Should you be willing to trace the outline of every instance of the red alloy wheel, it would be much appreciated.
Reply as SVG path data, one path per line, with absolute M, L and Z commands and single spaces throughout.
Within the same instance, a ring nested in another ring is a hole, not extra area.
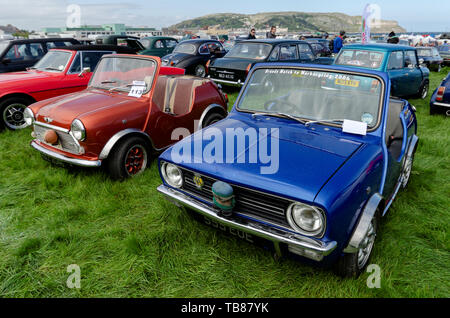
M 135 175 L 143 171 L 145 168 L 147 161 L 147 154 L 145 149 L 140 145 L 134 145 L 128 152 L 125 158 L 125 168 L 129 176 Z

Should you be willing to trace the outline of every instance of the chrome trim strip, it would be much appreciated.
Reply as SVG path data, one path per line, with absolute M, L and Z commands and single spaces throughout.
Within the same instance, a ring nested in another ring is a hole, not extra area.
M 373 217 L 376 211 L 378 206 L 382 199 L 382 195 L 375 193 L 369 200 L 364 208 L 364 209 L 358 223 L 355 228 L 349 242 L 347 246 L 343 251 L 347 253 L 356 253 L 359 249 L 360 245 L 362 241 L 366 235 Z
M 154 149 L 158 151 L 158 149 L 155 149 L 153 143 L 148 135 L 142 131 L 138 129 L 134 128 L 128 128 L 117 133 L 110 138 L 103 148 L 99 156 L 100 161 L 101 160 L 106 159 L 109 155 L 110 152 L 116 143 L 123 137 L 128 134 L 133 133 L 137 133 L 141 135 L 146 137 L 146 138 L 151 144 Z
M 238 82 L 230 81 L 209 77 L 212 81 L 221 83 L 234 85 L 242 87 L 244 84 L 244 82 Z
M 34 149 L 54 159 L 64 162 L 79 166 L 86 167 L 100 167 L 102 162 L 101 160 L 92 161 L 73 158 L 68 157 L 64 155 L 51 151 L 43 147 L 38 144 L 33 140 L 30 144 Z
M 168 200 L 178 205 L 190 208 L 211 219 L 222 224 L 248 233 L 277 243 L 284 243 L 312 251 L 324 256 L 329 255 L 337 246 L 336 240 L 325 243 L 321 241 L 300 236 L 278 230 L 275 232 L 270 232 L 270 227 L 255 223 L 242 224 L 230 219 L 228 219 L 218 216 L 215 211 L 208 206 L 196 200 L 170 188 L 164 185 L 160 185 L 157 189 L 159 192 L 166 196 Z
M 437 102 L 433 102 L 435 103 L 432 105 L 446 107 L 450 107 L 450 104 Z
M 40 122 L 36 121 L 34 121 L 34 124 L 39 126 L 55 130 L 68 134 L 70 130 L 68 129 L 63 128 L 56 126 L 45 123 Z

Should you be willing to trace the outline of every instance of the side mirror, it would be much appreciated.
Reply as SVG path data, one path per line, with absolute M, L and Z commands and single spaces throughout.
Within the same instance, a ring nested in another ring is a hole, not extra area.
M 8 64 L 11 63 L 11 59 L 9 58 L 3 58 L 1 62 L 4 64 Z
M 422 58 L 420 58 L 419 61 L 419 65 L 422 65 L 424 63 L 424 59 Z
M 90 67 L 86 67 L 77 75 L 80 77 L 82 77 L 86 74 L 91 72 L 91 71 Z

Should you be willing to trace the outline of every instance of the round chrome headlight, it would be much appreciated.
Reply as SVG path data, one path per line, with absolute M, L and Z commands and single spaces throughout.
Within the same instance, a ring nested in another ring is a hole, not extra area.
M 300 233 L 313 236 L 317 236 L 323 234 L 325 226 L 325 219 L 323 211 L 315 207 L 300 203 L 293 203 L 288 209 L 287 213 L 287 217 L 288 221 L 292 228 L 300 232 Z
M 84 141 L 86 136 L 86 133 L 85 128 L 83 124 L 79 119 L 76 119 L 72 122 L 71 127 L 71 132 L 74 137 L 79 141 Z
M 171 186 L 176 188 L 180 188 L 183 184 L 183 177 L 182 172 L 176 165 L 169 163 L 164 162 L 162 165 L 161 170 L 164 180 Z
M 29 108 L 27 107 L 24 111 L 23 115 L 26 125 L 29 126 L 33 124 L 35 119 L 33 111 Z

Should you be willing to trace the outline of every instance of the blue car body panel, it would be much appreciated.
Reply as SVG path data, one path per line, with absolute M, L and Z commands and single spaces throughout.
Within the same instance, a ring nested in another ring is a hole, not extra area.
M 434 91 L 431 98 L 430 103 L 430 107 L 435 107 L 442 108 L 447 111 L 450 110 L 450 73 L 447 74 L 447 75 L 437 88 Z M 441 101 L 436 101 L 438 89 L 441 87 L 445 87 L 445 91 Z
M 263 63 L 255 65 L 247 78 L 247 83 L 255 70 L 261 68 L 281 68 L 292 67 L 302 69 L 310 69 L 333 72 L 355 72 L 370 76 L 376 76 L 384 82 L 383 101 L 379 123 L 375 129 L 367 132 L 365 136 L 343 133 L 340 127 L 314 125 L 314 129 L 289 119 L 275 117 L 255 116 L 250 113 L 239 111 L 237 107 L 240 97 L 246 94 L 247 84 L 242 90 L 228 117 L 217 123 L 184 139 L 165 151 L 159 158 L 159 162 L 173 162 L 171 154 L 175 147 L 199 144 L 204 145 L 203 133 L 212 129 L 225 134 L 227 128 L 267 128 L 268 132 L 273 128 L 278 128 L 279 153 L 280 163 L 278 173 L 262 176 L 259 164 L 244 163 L 236 164 L 206 163 L 197 158 L 199 163 L 176 163 L 180 167 L 236 185 L 319 207 L 326 211 L 327 225 L 325 234 L 319 239 L 324 242 L 336 241 L 338 248 L 324 259 L 324 263 L 333 263 L 346 246 L 366 204 L 371 197 L 379 193 L 384 199 L 382 204 L 390 204 L 398 189 L 400 173 L 404 159 L 417 128 L 416 119 L 412 108 L 407 101 L 396 100 L 397 103 L 403 103 L 400 119 L 404 128 L 401 151 L 398 156 L 392 156 L 386 144 L 386 129 L 390 98 L 390 81 L 387 73 L 375 70 L 359 69 L 344 66 L 279 63 Z M 242 155 L 248 156 L 252 146 L 248 146 Z M 165 186 L 169 187 L 161 175 Z M 200 200 L 191 194 L 185 194 Z

